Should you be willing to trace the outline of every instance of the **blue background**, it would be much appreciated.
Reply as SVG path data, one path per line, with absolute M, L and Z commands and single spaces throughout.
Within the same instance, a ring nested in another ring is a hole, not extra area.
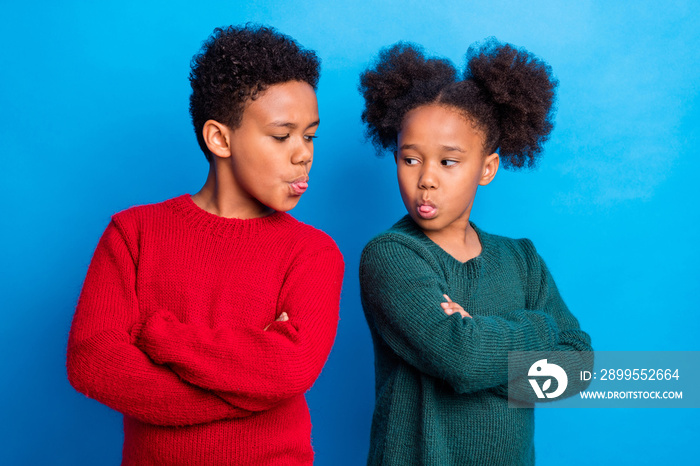
M 549 61 L 561 82 L 556 127 L 538 171 L 513 174 L 502 170 L 491 185 L 479 191 L 472 218 L 482 228 L 493 233 L 532 238 L 554 274 L 561 292 L 598 350 L 699 350 L 696 289 L 699 281 L 698 153 L 700 118 L 698 100 L 699 3 L 691 1 L 588 2 L 526 1 L 358 1 L 336 5 L 328 1 L 188 2 L 171 0 L 102 2 L 3 2 L 0 24 L 0 186 L 1 302 L 0 351 L 2 358 L 0 464 L 119 464 L 122 436 L 120 415 L 72 390 L 65 375 L 65 347 L 72 314 L 93 250 L 112 213 L 136 204 L 157 202 L 202 187 L 208 166 L 197 146 L 187 113 L 189 60 L 214 27 L 251 21 L 271 24 L 318 53 L 324 64 L 318 93 L 321 115 L 311 186 L 292 215 L 333 235 L 345 256 L 347 265 L 338 337 L 330 359 L 308 397 L 314 426 L 313 439 L 318 465 L 356 465 L 365 462 L 373 400 L 373 361 L 371 344 L 359 301 L 357 271 L 360 252 L 366 241 L 404 215 L 391 157 L 377 158 L 362 134 L 357 77 L 381 48 L 402 39 L 414 41 L 460 65 L 468 44 L 491 35 L 525 47 Z M 649 409 L 567 410 L 537 410 L 537 464 L 654 464 L 675 458 L 677 464 L 694 463 L 700 419 L 696 410 Z

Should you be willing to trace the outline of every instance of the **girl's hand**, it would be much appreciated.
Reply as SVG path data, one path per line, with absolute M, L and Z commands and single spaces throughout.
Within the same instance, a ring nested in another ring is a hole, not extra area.
M 467 317 L 471 318 L 470 314 L 469 314 L 458 304 L 454 302 L 445 294 L 442 295 L 447 299 L 447 302 L 441 303 L 442 308 L 447 315 L 451 315 L 456 312 L 460 314 L 463 318 Z
M 277 318 L 275 321 L 276 322 L 281 322 L 288 321 L 289 319 L 287 314 L 285 313 L 287 312 L 282 312 Z M 272 324 L 268 324 L 264 329 L 265 332 L 269 327 Z

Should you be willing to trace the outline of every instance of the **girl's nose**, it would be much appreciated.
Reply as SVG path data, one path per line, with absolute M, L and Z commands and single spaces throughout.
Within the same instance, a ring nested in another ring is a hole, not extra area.
M 418 185 L 422 189 L 433 189 L 437 188 L 438 184 L 437 176 L 431 168 L 427 167 L 421 172 Z

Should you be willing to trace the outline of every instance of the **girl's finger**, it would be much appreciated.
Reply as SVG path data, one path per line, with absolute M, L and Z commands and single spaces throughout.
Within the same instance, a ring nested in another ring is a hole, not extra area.
M 450 302 L 446 303 L 441 303 L 441 307 L 444 309 L 462 310 L 463 308 L 458 304 L 453 302 Z

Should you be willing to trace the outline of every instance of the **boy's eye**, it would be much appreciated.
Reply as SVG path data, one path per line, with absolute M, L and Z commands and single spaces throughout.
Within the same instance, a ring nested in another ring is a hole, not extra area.
M 290 136 L 290 134 L 288 134 L 281 136 L 273 135 L 272 137 L 277 140 L 279 141 L 283 141 L 287 140 Z
M 404 159 L 405 164 L 408 165 L 414 165 L 418 164 L 418 160 L 414 158 L 406 157 Z
M 441 163 L 444 166 L 452 166 L 456 164 L 458 162 L 454 160 L 442 160 Z

